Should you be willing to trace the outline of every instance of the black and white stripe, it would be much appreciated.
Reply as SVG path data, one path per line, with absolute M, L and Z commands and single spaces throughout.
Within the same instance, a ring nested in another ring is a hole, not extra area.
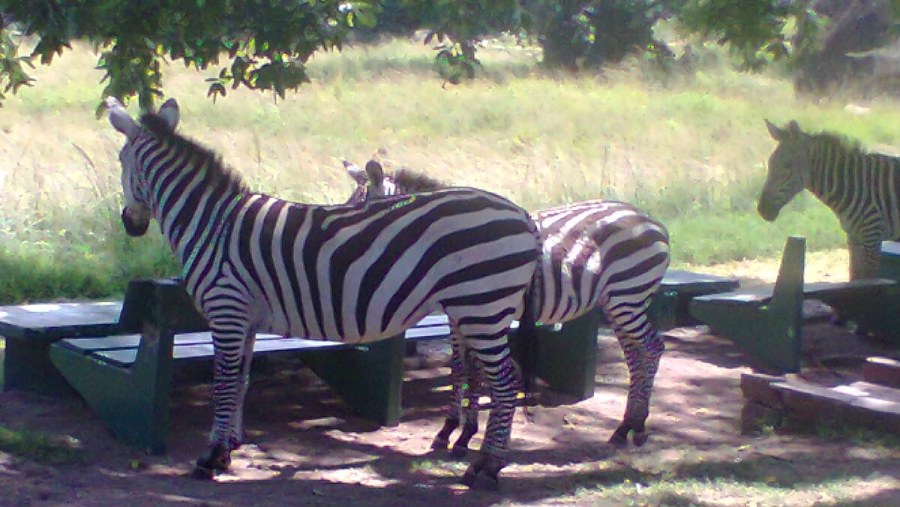
M 851 279 L 877 277 L 880 253 L 880 243 L 885 240 L 900 240 L 900 158 L 864 152 L 857 144 L 827 133 L 808 135 L 792 120 L 783 130 L 766 121 L 770 134 L 778 143 L 768 162 L 768 173 L 758 204 L 758 211 L 764 219 L 774 222 L 783 206 L 804 189 L 808 189 L 835 213 L 848 237 Z
M 630 204 L 615 201 L 593 200 L 533 212 L 532 216 L 540 232 L 542 251 L 534 291 L 536 321 L 545 324 L 563 323 L 601 307 L 613 328 L 624 353 L 630 376 L 627 406 L 623 420 L 610 440 L 617 444 L 625 444 L 631 431 L 636 444 L 641 445 L 646 439 L 645 422 L 649 414 L 649 400 L 664 344 L 649 318 L 649 307 L 669 263 L 669 243 L 667 229 L 659 222 Z M 380 164 L 371 160 L 363 171 L 347 161 L 344 165 L 358 186 L 350 200 L 358 202 L 389 196 L 444 188 L 444 184 L 423 174 L 404 169 L 386 176 Z M 462 435 L 453 446 L 464 448 L 477 429 L 474 414 L 458 416 L 458 411 L 452 411 L 435 442 L 439 446 L 463 420 Z M 464 368 L 463 358 L 458 357 L 451 363 L 456 368 Z M 456 393 L 453 405 L 462 403 L 462 394 Z M 467 404 L 474 410 L 475 402 Z
M 241 416 L 256 331 L 356 343 L 369 342 L 395 336 L 435 310 L 448 314 L 455 345 L 475 357 L 499 402 L 491 416 L 482 456 L 466 474 L 470 484 L 483 472 L 494 481 L 508 443 L 518 379 L 506 340 L 510 325 L 522 312 L 526 289 L 533 280 L 539 249 L 535 226 L 527 213 L 504 198 L 476 189 L 455 189 L 355 206 L 318 206 L 293 203 L 250 191 L 212 153 L 174 132 L 179 117 L 177 105 L 171 99 L 154 115 L 145 115 L 138 125 L 117 103 L 110 106 L 111 123 L 128 138 L 121 152 L 125 198 L 123 221 L 130 234 L 145 232 L 150 218 L 156 218 L 184 267 L 185 286 L 209 320 L 215 348 L 214 395 L 215 414 L 209 453 L 198 460 L 197 473 L 203 476 L 227 467 L 229 454 L 242 440 Z

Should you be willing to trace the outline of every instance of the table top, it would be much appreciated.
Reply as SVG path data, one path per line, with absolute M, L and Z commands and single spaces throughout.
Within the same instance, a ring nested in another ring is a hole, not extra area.
M 663 289 L 670 288 L 677 288 L 683 292 L 689 292 L 693 289 L 705 290 L 715 286 L 717 292 L 733 290 L 739 287 L 739 280 L 735 277 L 727 277 L 681 270 L 670 269 L 666 271 L 661 283 Z
M 881 245 L 881 254 L 885 256 L 891 256 L 895 257 L 900 256 L 900 242 L 890 241 L 883 241 Z
M 39 335 L 49 340 L 65 337 L 109 334 L 117 328 L 122 306 L 122 302 L 85 302 L 81 303 L 47 303 L 11 306 L 0 306 L 0 335 L 9 338 L 23 338 Z

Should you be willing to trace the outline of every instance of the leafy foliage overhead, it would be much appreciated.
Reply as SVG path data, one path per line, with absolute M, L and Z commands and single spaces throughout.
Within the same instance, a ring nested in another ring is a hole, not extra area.
M 161 60 L 181 60 L 186 66 L 201 69 L 218 64 L 226 54 L 229 61 L 223 64 L 217 78 L 210 79 L 209 96 L 225 95 L 228 86 L 271 91 L 280 96 L 308 81 L 304 64 L 316 50 L 339 48 L 349 29 L 359 24 L 370 26 L 375 24 L 379 4 L 377 0 L 342 1 L 338 0 L 147 0 L 0 0 L 0 9 L 13 23 L 0 31 L 0 79 L 6 79 L 6 91 L 14 90 L 30 81 L 22 66 L 30 58 L 17 56 L 16 39 L 10 36 L 12 26 L 37 39 L 30 56 L 47 65 L 76 39 L 87 39 L 101 51 L 98 66 L 106 72 L 103 96 L 114 96 L 123 100 L 138 94 L 142 109 L 150 109 L 155 98 L 161 95 Z
M 813 8 L 814 1 L 806 0 L 688 0 L 683 7 L 679 16 L 681 22 L 689 29 L 714 38 L 721 44 L 726 45 L 738 55 L 744 67 L 751 69 L 760 68 L 770 61 L 791 55 L 792 49 L 795 54 L 807 51 L 818 33 L 819 19 Z M 793 42 L 787 39 L 787 29 L 790 22 L 794 23 L 796 33 Z

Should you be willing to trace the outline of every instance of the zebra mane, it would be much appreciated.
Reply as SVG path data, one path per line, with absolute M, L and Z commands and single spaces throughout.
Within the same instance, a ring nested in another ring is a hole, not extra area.
M 863 148 L 860 142 L 847 136 L 830 132 L 822 132 L 820 133 L 811 135 L 812 139 L 823 143 L 831 147 L 835 147 L 849 155 L 861 154 L 859 155 L 871 155 L 868 151 Z
M 213 188 L 241 193 L 249 193 L 248 188 L 240 175 L 224 164 L 220 156 L 213 151 L 198 144 L 174 131 L 164 119 L 156 114 L 149 113 L 141 116 L 141 123 L 145 130 L 158 140 L 171 145 L 177 152 L 187 152 L 190 162 L 188 166 L 205 168 L 205 173 L 204 183 Z
M 427 192 L 447 188 L 449 185 L 441 181 L 419 172 L 414 171 L 406 168 L 400 168 L 393 173 L 391 177 L 397 185 L 408 193 Z

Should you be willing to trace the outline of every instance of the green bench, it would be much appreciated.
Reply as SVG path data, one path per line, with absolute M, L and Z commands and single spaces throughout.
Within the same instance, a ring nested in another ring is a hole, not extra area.
M 841 316 L 853 320 L 879 313 L 878 308 L 896 287 L 896 281 L 884 279 L 857 280 L 846 282 L 830 282 L 804 283 L 805 255 L 805 237 L 790 237 L 787 241 L 777 279 L 774 285 L 695 297 L 691 302 L 689 310 L 694 317 L 735 342 L 763 369 L 776 373 L 799 372 L 801 363 L 802 304 L 804 299 L 816 299 L 828 304 Z
M 122 307 L 121 302 L 91 302 L 87 303 L 51 303 L 0 307 L 0 335 L 2 342 L 0 355 L 0 390 L 26 389 L 48 395 L 71 394 L 71 388 L 48 359 L 50 345 L 61 338 L 71 336 L 98 336 L 110 334 L 119 329 L 119 318 Z
M 85 400 L 119 439 L 133 446 L 156 453 L 164 451 L 169 415 L 169 389 L 174 369 L 201 362 L 210 362 L 213 354 L 211 336 L 179 283 L 174 280 L 133 282 L 129 287 L 117 332 L 104 336 L 65 338 L 50 344 L 49 356 L 54 366 Z M 430 315 L 400 336 L 361 346 L 259 333 L 254 348 L 254 357 L 288 353 L 296 355 L 360 415 L 384 425 L 397 425 L 401 411 L 402 362 L 405 342 L 448 338 L 450 332 L 445 315 Z M 578 343 L 590 342 L 595 357 L 598 314 L 594 313 L 557 328 L 541 328 L 539 341 L 543 347 L 538 370 L 550 389 L 571 393 L 576 389 L 583 400 L 593 394 L 594 363 L 585 352 L 573 356 L 573 349 L 564 345 L 571 334 Z M 590 393 L 583 389 L 590 370 Z
M 698 321 L 689 313 L 689 304 L 694 298 L 705 295 L 733 291 L 739 288 L 740 284 L 737 278 L 714 275 L 674 269 L 668 269 L 661 282 L 660 288 L 653 301 L 650 312 L 657 330 L 663 331 L 682 326 L 696 325 Z
M 177 280 L 147 280 L 130 282 L 123 303 L 77 303 L 0 307 L 0 334 L 6 338 L 6 353 L 3 359 L 4 389 L 16 387 L 56 394 L 78 392 L 121 440 L 140 448 L 162 453 L 167 429 L 169 386 L 174 368 L 212 361 L 212 343 L 206 324 Z M 401 410 L 402 361 L 405 345 L 423 340 L 448 338 L 449 330 L 445 315 L 429 316 L 402 336 L 363 346 L 260 334 L 253 354 L 260 355 L 294 353 L 360 414 L 382 424 L 397 424 Z M 538 327 L 537 375 L 550 389 L 583 400 L 594 393 L 597 333 L 603 319 L 598 310 L 563 325 Z M 655 315 L 674 326 L 687 317 L 678 311 L 694 294 L 707 293 L 736 285 L 736 280 L 673 270 L 666 278 L 654 305 Z M 513 332 L 512 347 L 517 347 L 517 336 Z
M 535 331 L 537 340 L 536 353 L 537 359 L 536 376 L 545 381 L 552 391 L 569 396 L 575 402 L 593 397 L 595 386 L 598 329 L 607 323 L 602 311 L 597 309 L 562 325 L 538 326 Z M 696 322 L 687 311 L 690 299 L 702 295 L 733 290 L 739 287 L 739 282 L 736 278 L 670 269 L 665 274 L 649 311 L 656 330 L 663 331 L 680 326 L 692 325 Z M 514 354 L 517 347 L 517 338 L 514 333 L 510 341 Z

